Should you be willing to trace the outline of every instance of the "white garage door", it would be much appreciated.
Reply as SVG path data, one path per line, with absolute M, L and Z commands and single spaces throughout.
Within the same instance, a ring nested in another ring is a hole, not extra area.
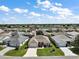
M 30 45 L 29 43 L 29 48 L 34 48 L 38 47 L 38 44 L 36 43 L 31 43 Z

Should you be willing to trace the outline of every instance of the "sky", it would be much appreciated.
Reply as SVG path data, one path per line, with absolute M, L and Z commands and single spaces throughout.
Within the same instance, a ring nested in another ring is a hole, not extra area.
M 79 22 L 79 0 L 0 0 L 0 24 L 78 24 Z

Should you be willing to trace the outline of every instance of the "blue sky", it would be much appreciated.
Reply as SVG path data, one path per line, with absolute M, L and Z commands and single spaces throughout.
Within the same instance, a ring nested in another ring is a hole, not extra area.
M 69 24 L 73 23 L 78 24 L 79 22 L 79 0 L 0 0 L 0 24 L 60 24 L 69 23 Z

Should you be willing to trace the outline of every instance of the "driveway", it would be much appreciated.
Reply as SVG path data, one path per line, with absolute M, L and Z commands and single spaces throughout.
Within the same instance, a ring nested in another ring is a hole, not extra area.
M 4 49 L 0 51 L 0 55 L 2 56 L 3 55 L 7 52 L 11 50 L 16 49 L 12 47 L 8 47 L 4 48 Z
M 37 57 L 37 48 L 28 48 L 27 52 L 26 53 L 23 57 Z
M 71 51 L 71 50 L 66 47 L 60 47 L 60 49 L 64 52 L 65 56 L 78 56 Z

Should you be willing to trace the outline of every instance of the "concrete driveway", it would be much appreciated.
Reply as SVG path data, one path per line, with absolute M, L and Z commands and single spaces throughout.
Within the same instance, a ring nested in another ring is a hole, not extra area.
M 0 51 L 0 55 L 3 55 L 7 52 L 16 48 L 11 47 L 7 47 L 5 48 L 4 49 Z
M 37 48 L 28 48 L 27 52 L 26 53 L 23 57 L 37 57 Z
M 72 52 L 69 48 L 65 47 L 60 47 L 60 49 L 64 52 L 65 56 L 78 56 Z

